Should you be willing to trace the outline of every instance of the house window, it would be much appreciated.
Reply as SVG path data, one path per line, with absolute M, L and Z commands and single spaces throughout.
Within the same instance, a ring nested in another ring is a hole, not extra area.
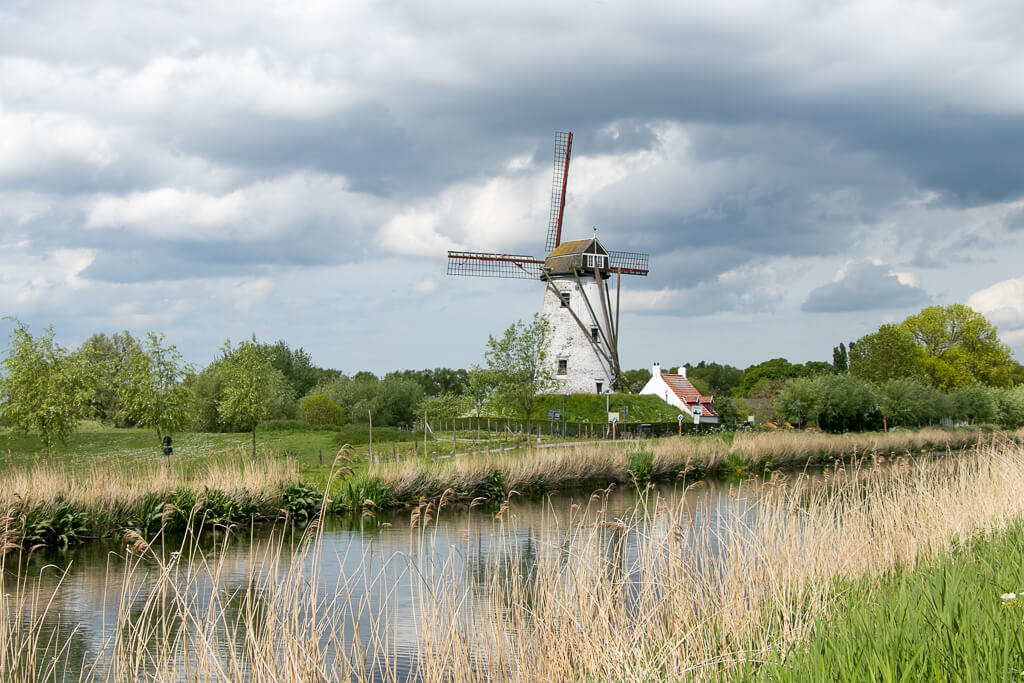
M 567 374 L 567 359 L 565 358 L 558 359 L 557 374 L 559 375 L 563 375 Z
M 561 303 L 561 307 L 568 307 L 570 298 L 570 291 L 561 291 L 560 293 Z
M 597 268 L 606 269 L 608 258 L 605 254 L 584 254 L 584 263 L 586 268 Z
M 601 381 L 597 381 L 596 384 L 596 392 L 597 394 L 601 394 L 603 389 L 603 382 Z
M 599 341 L 599 328 L 596 326 L 591 326 L 590 333 L 592 341 Z

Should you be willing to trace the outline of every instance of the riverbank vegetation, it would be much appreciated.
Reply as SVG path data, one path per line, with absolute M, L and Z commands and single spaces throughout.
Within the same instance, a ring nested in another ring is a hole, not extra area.
M 620 443 L 604 442 L 526 450 L 512 454 L 480 454 L 470 457 L 439 460 L 420 459 L 371 465 L 361 483 L 381 497 L 376 505 L 392 505 L 440 497 L 446 490 L 450 500 L 499 499 L 513 493 L 536 495 L 555 490 L 581 486 L 605 486 L 609 484 L 681 479 L 691 482 L 710 476 L 740 476 L 806 469 L 864 457 L 885 458 L 904 455 L 941 454 L 969 448 L 992 437 L 978 430 L 950 430 L 933 428 L 914 431 L 836 435 L 820 433 L 773 432 L 728 434 L 694 438 L 667 438 Z M 1024 433 L 1014 433 L 1013 439 L 1024 439 Z
M 736 486 L 730 495 L 736 504 L 722 509 L 710 497 L 664 499 L 650 489 L 630 515 L 610 517 L 599 493 L 568 510 L 551 510 L 566 523 L 533 531 L 527 546 L 516 535 L 514 499 L 502 504 L 490 526 L 498 541 L 485 556 L 435 552 L 438 521 L 450 513 L 445 495 L 411 510 L 411 553 L 393 555 L 394 569 L 410 579 L 409 594 L 385 587 L 389 574 L 351 557 L 336 585 L 325 585 L 319 571 L 324 550 L 318 524 L 290 558 L 279 541 L 253 545 L 242 580 L 209 593 L 225 569 L 215 555 L 199 555 L 187 542 L 171 550 L 140 541 L 112 559 L 111 572 L 124 577 L 122 593 L 108 599 L 127 606 L 108 627 L 104 657 L 80 672 L 83 680 L 133 680 L 142 672 L 156 680 L 405 680 L 411 676 L 424 681 L 736 679 L 805 680 L 804 673 L 861 681 L 873 669 L 860 659 L 820 664 L 829 653 L 855 655 L 851 642 L 889 660 L 874 664 L 878 673 L 930 671 L 943 680 L 960 672 L 988 680 L 1019 677 L 1020 627 L 1014 594 L 1021 587 L 1018 563 L 1021 518 L 1024 513 L 1024 448 L 998 440 L 961 459 L 917 459 L 906 455 L 884 465 L 871 458 L 829 469 L 823 483 L 801 473 Z M 0 594 L 0 656 L 5 680 L 42 681 L 68 661 L 70 648 L 40 626 L 42 619 L 23 620 L 4 615 L 26 614 L 35 600 L 37 618 L 53 602 L 24 579 L 18 589 Z M 416 606 L 413 654 L 392 649 L 394 603 L 411 599 Z

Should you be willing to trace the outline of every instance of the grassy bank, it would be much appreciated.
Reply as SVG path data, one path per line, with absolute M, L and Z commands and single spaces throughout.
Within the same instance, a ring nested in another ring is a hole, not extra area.
M 766 663 L 750 663 L 743 678 L 768 681 L 855 681 L 946 680 L 1001 681 L 1018 680 L 1024 675 L 1024 568 L 1020 561 L 1024 540 L 1024 526 L 1019 522 L 1003 532 L 979 537 L 909 573 L 899 568 L 874 580 L 848 581 L 837 587 L 838 598 L 827 628 L 816 628 L 808 641 L 796 643 L 790 650 L 773 652 Z
M 148 537 L 160 529 L 178 530 L 193 525 L 226 525 L 289 514 L 307 514 L 320 500 L 308 498 L 307 487 L 298 483 L 299 476 L 293 461 L 280 458 L 251 458 L 243 452 L 212 457 L 201 464 L 159 461 L 113 464 L 100 462 L 70 470 L 61 463 L 41 462 L 0 472 L 0 549 L 8 551 L 40 545 L 63 547 L 90 539 L 121 536 L 130 531 Z
M 367 473 L 350 484 L 367 493 L 361 500 L 370 499 L 379 507 L 439 497 L 450 489 L 451 499 L 501 499 L 513 491 L 523 494 L 537 494 L 587 483 L 597 485 L 684 477 L 690 481 L 709 476 L 760 474 L 768 470 L 791 470 L 871 455 L 878 457 L 967 449 L 988 437 L 976 430 L 927 430 L 836 435 L 813 432 L 742 433 L 692 438 L 666 438 L 635 442 L 600 442 L 574 446 L 527 450 L 510 454 L 479 455 L 441 460 L 418 459 L 370 466 Z
M 423 681 L 556 680 L 727 680 L 751 673 L 751 662 L 781 663 L 775 672 L 792 680 L 831 680 L 795 667 L 797 658 L 818 648 L 815 638 L 843 632 L 852 605 L 880 605 L 863 619 L 888 619 L 930 598 L 941 607 L 885 629 L 898 639 L 905 624 L 932 634 L 924 643 L 888 643 L 906 673 L 930 657 L 938 680 L 965 669 L 944 668 L 941 642 L 985 637 L 1010 649 L 1012 655 L 974 669 L 984 681 L 1011 665 L 1019 626 L 992 612 L 992 597 L 1021 587 L 1019 574 L 997 570 L 972 578 L 971 564 L 994 567 L 1015 557 L 997 549 L 987 556 L 984 541 L 1005 532 L 1020 561 L 1016 526 L 1024 513 L 1024 448 L 1006 441 L 986 444 L 978 453 L 954 459 L 899 459 L 890 467 L 869 458 L 847 468 L 837 462 L 817 484 L 804 474 L 780 475 L 764 486 L 744 485 L 733 489 L 730 508 L 709 497 L 666 500 L 651 492 L 631 514 L 611 519 L 599 498 L 550 513 L 567 518 L 563 526 L 538 529 L 528 545 L 519 541 L 514 505 L 504 504 L 488 527 L 499 548 L 469 567 L 462 553 L 437 553 L 437 518 L 447 515 L 446 496 L 414 509 L 409 553 L 394 553 L 392 561 L 406 563 L 410 593 L 387 588 L 372 596 L 366 588 L 387 580 L 371 563 L 347 562 L 337 585 L 323 585 L 319 570 L 324 541 L 316 530 L 293 558 L 274 545 L 253 545 L 244 579 L 229 591 L 202 592 L 225 570 L 213 559 L 149 548 L 112 561 L 112 571 L 127 577 L 122 595 L 110 598 L 132 608 L 119 611 L 102 672 L 81 674 L 83 680 L 134 680 L 145 670 L 155 680 L 404 680 L 408 675 L 387 654 L 391 636 L 400 628 L 416 632 L 415 676 Z M 44 680 L 69 650 L 28 622 L 3 616 L 50 603 L 26 589 L 0 594 L 0 679 L 16 681 Z M 989 613 L 989 627 L 946 607 L 940 597 L 960 587 Z M 412 623 L 393 623 L 392 604 L 412 599 L 418 612 Z M 957 586 L 937 574 L 946 556 Z M 858 670 L 846 668 L 858 680 L 871 679 L 867 669 Z M 964 547 L 974 554 L 962 572 L 953 568 L 966 558 Z M 855 643 L 871 629 L 851 629 Z M 715 520 L 713 529 L 696 526 L 700 520 Z M 981 656 L 981 650 L 966 648 L 964 655 Z

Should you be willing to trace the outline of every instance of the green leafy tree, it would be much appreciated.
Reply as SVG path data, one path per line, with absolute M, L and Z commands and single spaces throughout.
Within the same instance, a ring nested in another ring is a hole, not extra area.
M 550 333 L 550 323 L 543 315 L 535 314 L 530 324 L 520 321 L 508 327 L 500 338 L 489 336 L 485 357 L 488 367 L 497 377 L 496 393 L 502 401 L 522 412 L 529 433 L 531 426 L 532 413 L 539 394 L 550 393 L 556 388 L 555 371 L 548 353 L 548 340 Z
M 2 364 L 4 372 L 0 379 L 0 411 L 5 421 L 19 431 L 39 433 L 45 451 L 48 455 L 56 444 L 65 444 L 85 412 L 90 383 L 87 367 L 71 356 L 65 348 L 55 342 L 53 326 L 49 326 L 38 336 L 33 336 L 23 323 L 15 320 L 15 327 L 11 334 L 8 354 Z
M 789 380 L 776 397 L 774 407 L 778 417 L 793 425 L 804 426 L 817 424 L 821 400 L 822 387 L 817 378 L 794 378 Z
M 192 429 L 203 432 L 217 432 L 226 430 L 231 426 L 221 418 L 218 407 L 224 391 L 226 372 L 225 368 L 226 364 L 224 358 L 219 358 L 206 367 L 197 375 L 186 380 L 186 385 L 190 388 L 192 407 Z
M 996 422 L 1000 411 L 995 390 L 980 383 L 973 383 L 968 385 L 961 387 L 950 393 L 953 410 L 957 418 L 971 424 Z
M 463 415 L 470 410 L 470 398 L 466 396 L 447 393 L 440 396 L 424 398 L 420 404 L 418 413 L 427 415 L 431 419 L 450 420 Z
M 877 332 L 866 335 L 850 345 L 849 358 L 849 370 L 852 375 L 862 380 L 875 383 L 881 383 L 898 378 L 923 378 L 925 374 L 923 361 L 924 357 L 912 334 L 902 326 L 893 324 L 883 324 Z
M 915 427 L 934 423 L 947 416 L 949 412 L 947 397 L 936 389 L 923 384 L 920 380 L 908 377 L 890 379 L 877 386 L 876 393 L 879 407 L 889 426 Z
M 1017 386 L 1011 389 L 1001 389 L 996 392 L 999 425 L 1009 429 L 1016 429 L 1024 426 L 1024 386 Z
M 301 401 L 298 410 L 298 419 L 312 426 L 335 426 L 345 424 L 345 415 L 343 409 L 323 394 L 311 394 Z
M 417 408 L 423 397 L 423 390 L 418 382 L 396 375 L 387 376 L 382 381 L 370 372 L 360 372 L 351 378 L 343 376 L 327 382 L 317 390 L 335 401 L 345 412 L 348 420 L 354 423 L 367 424 L 372 413 L 374 425 L 411 426 L 417 421 Z
M 954 304 L 947 306 L 931 306 L 905 319 L 900 327 L 912 336 L 923 352 L 923 368 L 928 384 L 950 390 L 978 382 L 992 386 L 1010 386 L 1016 371 L 1008 348 L 1000 342 L 996 327 L 987 321 L 984 316 L 965 305 Z
M 189 389 L 183 382 L 186 375 L 192 372 L 174 345 L 165 345 L 163 336 L 148 331 L 146 341 L 129 347 L 119 372 L 116 392 L 119 405 L 125 416 L 135 424 L 155 429 L 158 443 L 165 433 L 181 429 L 188 422 L 191 395 Z
M 803 366 L 793 364 L 784 358 L 775 358 L 749 367 L 744 371 L 742 379 L 734 392 L 735 396 L 759 398 L 758 386 L 761 385 L 761 389 L 767 386 L 766 381 L 775 380 L 782 380 L 778 383 L 779 389 L 787 379 L 805 375 Z
M 630 393 L 639 394 L 643 388 L 651 378 L 651 373 L 650 369 L 643 368 L 639 369 L 627 370 L 622 372 L 622 379 Z
M 86 416 L 118 427 L 134 425 L 121 409 L 118 393 L 118 387 L 122 380 L 121 376 L 127 357 L 139 348 L 139 343 L 128 331 L 111 335 L 103 333 L 91 335 L 72 355 L 82 365 L 90 370 L 87 374 L 90 386 L 88 391 Z
M 870 385 L 850 375 L 830 375 L 817 376 L 815 380 L 820 390 L 817 419 L 819 427 L 829 432 L 841 432 L 870 429 L 881 427 L 881 416 L 878 412 L 876 399 Z
M 833 369 L 838 374 L 844 374 L 849 370 L 848 353 L 844 344 L 841 342 L 839 346 L 833 348 Z
M 231 347 L 230 341 L 226 342 L 224 349 L 224 383 L 222 395 L 217 406 L 221 419 L 251 433 L 253 458 L 256 454 L 256 431 L 258 424 L 271 414 L 274 369 L 267 349 L 258 344 L 253 336 L 252 340 L 242 342 L 235 348 Z
M 466 394 L 472 402 L 476 417 L 480 418 L 483 404 L 493 392 L 498 382 L 498 378 L 492 370 L 474 365 L 471 369 L 468 374 L 466 385 Z
M 291 349 L 285 341 L 279 340 L 273 344 L 265 345 L 270 355 L 272 366 L 281 373 L 290 388 L 289 394 L 293 398 L 305 395 L 313 389 L 321 378 L 323 371 L 313 364 L 311 356 L 303 348 Z
M 733 392 L 740 384 L 744 376 L 744 371 L 731 365 L 702 361 L 695 365 L 689 364 L 687 374 L 688 378 L 703 380 L 710 389 L 710 392 L 717 396 L 722 395 L 732 396 Z

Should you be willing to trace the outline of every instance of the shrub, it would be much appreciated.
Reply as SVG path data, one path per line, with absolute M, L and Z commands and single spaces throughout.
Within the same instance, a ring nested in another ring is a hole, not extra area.
M 342 408 L 324 394 L 314 394 L 304 398 L 301 402 L 298 411 L 298 419 L 311 426 L 336 426 L 344 424 L 346 416 Z

